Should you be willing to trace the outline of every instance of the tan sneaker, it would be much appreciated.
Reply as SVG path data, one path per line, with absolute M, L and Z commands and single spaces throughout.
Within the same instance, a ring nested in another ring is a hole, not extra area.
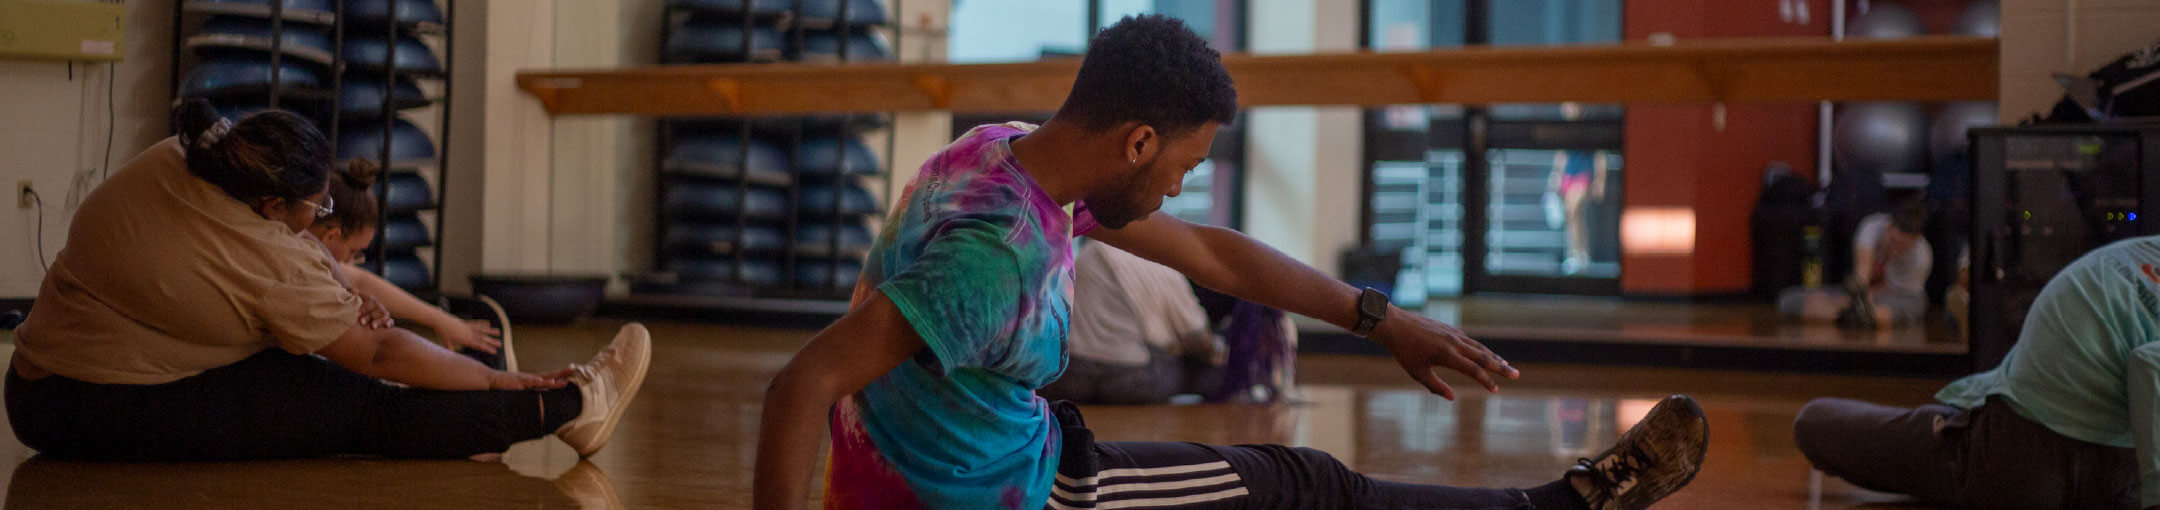
M 586 363 L 572 366 L 575 372 L 570 379 L 578 385 L 583 397 L 581 414 L 555 431 L 556 436 L 572 447 L 582 456 L 589 456 L 606 444 L 613 430 L 640 386 L 650 363 L 651 339 L 648 331 L 641 324 L 631 323 L 623 327 L 613 341 Z
M 1621 436 L 1614 446 L 1592 459 L 1580 459 L 1577 466 L 1569 470 L 1567 477 L 1594 510 L 1632 510 L 1645 508 L 1686 486 L 1699 471 L 1707 449 L 1707 421 L 1700 407 L 1687 395 L 1672 395 L 1661 401 L 1637 424 Z

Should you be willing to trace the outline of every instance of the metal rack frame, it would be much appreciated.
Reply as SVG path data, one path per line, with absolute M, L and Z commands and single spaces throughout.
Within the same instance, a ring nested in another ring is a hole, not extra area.
M 386 15 L 389 19 L 383 28 L 386 53 L 382 71 L 382 95 L 376 119 L 380 122 L 379 133 L 383 142 L 376 159 L 385 173 L 373 186 L 381 217 L 371 249 L 371 268 L 380 274 L 388 265 L 387 228 L 389 220 L 389 173 L 392 169 L 391 154 L 393 134 L 400 118 L 395 100 L 397 80 L 401 77 L 415 80 L 436 79 L 442 82 L 442 97 L 428 101 L 440 110 L 435 154 L 432 162 L 436 175 L 432 209 L 435 213 L 429 248 L 434 251 L 429 258 L 428 283 L 425 288 L 408 290 L 439 291 L 441 287 L 443 212 L 448 190 L 447 166 L 450 146 L 448 142 L 451 110 L 449 100 L 453 84 L 451 68 L 454 57 L 452 50 L 455 18 L 455 0 L 441 0 L 445 18 L 441 28 L 441 67 L 439 76 L 398 70 L 397 46 L 402 36 L 409 35 L 426 47 L 426 41 L 419 37 L 433 31 L 419 24 L 397 21 L 397 4 L 393 1 L 385 1 Z M 338 26 L 342 37 L 345 20 L 341 17 Z M 342 68 L 337 79 L 342 80 Z M 339 104 L 337 110 L 341 112 L 343 104 Z

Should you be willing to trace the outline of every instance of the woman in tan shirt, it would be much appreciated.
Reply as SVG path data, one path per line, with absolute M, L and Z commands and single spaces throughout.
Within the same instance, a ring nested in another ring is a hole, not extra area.
M 456 458 L 502 452 L 512 443 L 555 434 L 586 455 L 600 447 L 641 381 L 649 356 L 649 337 L 634 323 L 589 363 L 542 375 L 493 370 L 389 324 L 372 298 L 354 293 L 338 277 L 322 245 L 304 231 L 336 205 L 326 197 L 332 146 L 307 120 L 282 110 L 259 113 L 234 122 L 220 121 L 207 103 L 193 99 L 176 110 L 174 124 L 180 134 L 148 148 L 85 198 L 18 337 L 6 388 L 6 407 L 17 438 L 45 455 L 118 460 L 183 460 L 311 457 L 342 454 Z

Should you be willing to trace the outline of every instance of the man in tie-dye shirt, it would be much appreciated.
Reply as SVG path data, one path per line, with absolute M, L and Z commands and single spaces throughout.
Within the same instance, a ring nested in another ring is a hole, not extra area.
M 871 294 L 882 293 L 903 316 L 924 318 L 915 328 L 928 348 L 839 403 L 830 423 L 834 442 L 826 501 L 848 507 L 896 508 L 911 500 L 945 503 L 995 501 L 1004 507 L 1032 508 L 1047 497 L 1046 488 L 1030 482 L 1049 478 L 1056 468 L 1059 435 L 1045 402 L 1031 391 L 1053 381 L 1064 369 L 1063 339 L 1067 333 L 1071 292 L 1072 238 L 1096 227 L 1085 209 L 1070 215 L 1016 165 L 1008 142 L 1035 126 L 1016 124 L 977 127 L 933 158 L 901 196 L 903 207 L 888 222 L 865 267 L 853 301 L 859 307 Z M 919 461 L 893 464 L 878 453 L 878 443 L 919 455 Z M 989 457 L 995 461 L 975 466 L 967 457 Z M 956 302 L 977 305 L 963 310 L 948 307 Z M 946 443 L 953 435 L 965 440 L 958 444 Z
M 1441 366 L 1463 373 L 1490 390 L 1517 371 L 1453 327 L 1390 307 L 1377 291 L 1354 289 L 1232 230 L 1193 225 L 1157 211 L 1165 196 L 1176 196 L 1184 175 L 1206 158 L 1217 129 L 1237 115 L 1235 92 L 1217 53 L 1174 18 L 1143 16 L 1121 20 L 1093 38 L 1066 104 L 1040 128 L 1018 123 L 977 127 L 929 159 L 900 197 L 869 257 L 848 314 L 813 338 L 776 377 L 765 397 L 755 485 L 757 508 L 800 508 L 806 498 L 821 433 L 831 434 L 824 503 L 831 508 L 1296 508 L 1373 507 L 1524 508 L 1642 508 L 1687 484 L 1703 458 L 1707 422 L 1689 398 L 1675 395 L 1656 407 L 1613 448 L 1542 486 L 1526 489 L 1463 488 L 1378 481 L 1349 470 L 1323 451 L 1274 445 L 1218 446 L 1191 443 L 1097 442 L 1074 406 L 1034 395 L 1063 371 L 1071 302 L 1072 237 L 1083 235 L 1179 270 L 1199 283 L 1246 299 L 1331 322 L 1385 344 L 1413 379 L 1449 399 L 1454 391 L 1433 372 Z

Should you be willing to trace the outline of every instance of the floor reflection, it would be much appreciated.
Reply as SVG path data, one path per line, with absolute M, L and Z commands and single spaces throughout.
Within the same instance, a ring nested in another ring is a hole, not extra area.
M 233 508 L 308 507 L 581 509 L 596 510 L 623 508 L 605 474 L 588 462 L 580 462 L 552 479 L 523 475 L 500 462 L 331 459 L 294 461 L 196 463 L 116 463 L 73 461 L 34 457 L 16 466 L 8 485 L 6 503 L 9 508 Z
M 1411 388 L 1306 384 L 1295 402 L 1269 405 L 1095 406 L 1083 408 L 1099 440 L 1170 440 L 1218 443 L 1279 443 L 1318 448 L 1334 454 L 1349 466 L 1376 478 L 1404 482 L 1467 486 L 1529 487 L 1555 480 L 1579 458 L 1596 456 L 1646 416 L 1661 395 L 1604 395 L 1596 387 L 1561 395 L 1533 389 L 1527 395 L 1470 393 L 1453 403 Z M 1834 478 L 1811 477 L 1809 466 L 1792 444 L 1790 421 L 1805 398 L 1710 394 L 1697 395 L 1713 428 L 1705 471 L 1686 489 L 1658 507 L 1667 508 L 1813 508 L 1904 508 L 1904 498 L 1861 490 Z
M 1701 476 L 1658 508 L 1878 508 L 1901 499 L 1854 488 L 1834 478 L 1816 480 L 1792 444 L 1790 421 L 1801 405 L 1816 396 L 1838 396 L 1906 406 L 1922 402 L 1945 381 L 1642 368 L 1529 365 L 1497 395 L 1465 387 L 1458 402 L 1445 401 L 1411 384 L 1391 359 L 1309 355 L 1299 359 L 1300 385 L 1294 402 L 1270 405 L 1089 406 L 1083 410 L 1099 439 L 1291 444 L 1324 450 L 1376 478 L 1408 482 L 1485 486 L 1531 486 L 1551 481 L 1580 458 L 1601 452 L 1667 393 L 1690 393 L 1702 404 L 1711 425 L 1709 456 Z M 8 434 L 0 439 L 0 470 L 9 470 L 6 504 L 12 508 L 237 507 L 488 508 L 748 508 L 763 388 L 810 332 L 664 323 L 651 324 L 655 339 L 654 365 L 643 390 L 606 448 L 587 461 L 553 438 L 519 444 L 498 462 L 343 459 L 242 463 L 143 464 L 83 463 L 37 458 Z M 582 327 L 518 329 L 520 364 L 540 370 L 582 359 L 609 339 L 619 322 L 597 321 Z
M 1842 350 L 1953 354 L 1965 353 L 1965 341 L 1954 332 L 1938 310 L 1919 326 L 1863 331 L 1842 330 L 1828 323 L 1809 323 L 1784 318 L 1769 304 L 1748 302 L 1732 303 L 1659 303 L 1596 297 L 1550 296 L 1481 296 L 1431 300 L 1420 310 L 1424 315 L 1452 324 L 1459 324 L 1476 337 L 1560 340 L 1584 342 L 1638 342 L 1735 347 L 1816 348 Z M 1306 326 L 1325 329 L 1315 322 Z

